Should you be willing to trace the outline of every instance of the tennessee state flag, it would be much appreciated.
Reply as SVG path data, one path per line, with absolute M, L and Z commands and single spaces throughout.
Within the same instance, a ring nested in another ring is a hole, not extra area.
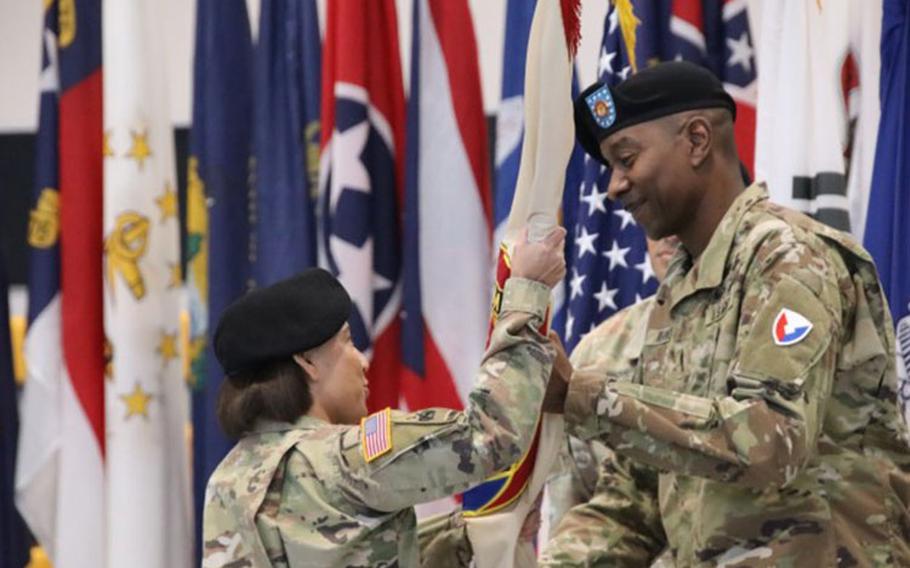
M 370 359 L 370 393 L 368 404 L 371 410 L 397 405 L 399 396 L 400 356 L 401 255 L 399 213 L 403 182 L 405 111 L 394 1 L 328 0 L 326 8 L 326 37 L 323 55 L 322 126 L 320 162 L 320 194 L 319 263 L 339 279 L 351 296 L 354 306 L 349 322 L 354 343 Z
M 473 385 L 486 338 L 492 278 L 490 272 L 491 208 L 486 125 L 483 109 L 476 44 L 470 12 L 466 0 L 414 0 L 411 72 L 408 118 L 404 231 L 402 348 L 405 371 L 401 391 L 410 409 L 432 406 L 462 408 Z

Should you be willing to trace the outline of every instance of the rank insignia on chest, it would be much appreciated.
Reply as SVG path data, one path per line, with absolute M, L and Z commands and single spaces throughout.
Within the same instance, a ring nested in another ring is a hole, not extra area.
M 800 342 L 808 336 L 813 326 L 812 322 L 802 315 L 792 310 L 783 307 L 774 319 L 771 332 L 774 343 L 779 346 L 789 346 Z
M 361 419 L 361 442 L 364 459 L 368 463 L 390 451 L 392 449 L 390 409 L 388 407 L 380 411 Z

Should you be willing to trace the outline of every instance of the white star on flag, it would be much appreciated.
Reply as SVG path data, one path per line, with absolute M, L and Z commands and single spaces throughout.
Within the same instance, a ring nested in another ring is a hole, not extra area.
M 384 290 L 391 289 L 394 284 L 395 283 L 377 272 L 373 272 L 372 285 L 373 283 L 373 288 L 376 292 Z
M 593 243 L 599 235 L 598 233 L 588 233 L 587 228 L 583 227 L 581 229 L 581 234 L 575 239 L 575 243 L 578 248 L 578 258 L 582 258 L 586 253 L 590 252 L 591 254 L 596 255 L 596 250 Z
M 345 189 L 356 190 L 366 193 L 370 192 L 369 174 L 364 164 L 359 158 L 367 142 L 370 128 L 368 122 L 364 121 L 354 126 L 349 128 L 342 133 L 336 129 L 333 133 L 332 140 L 332 162 L 339 165 L 332 168 L 332 178 L 330 192 L 330 204 L 333 214 L 338 200 Z
M 601 285 L 600 291 L 594 294 L 594 298 L 597 299 L 599 307 L 599 311 L 602 311 L 608 307 L 614 310 L 618 309 L 614 299 L 619 289 L 608 289 L 606 282 L 602 282 Z
M 726 43 L 731 52 L 727 65 L 732 67 L 738 64 L 742 66 L 746 72 L 751 73 L 752 67 L 751 61 L 753 50 L 750 44 L 748 34 L 744 32 L 738 39 L 727 38 Z
M 59 89 L 59 73 L 58 58 L 57 41 L 56 37 L 53 33 L 46 29 L 44 30 L 45 50 L 48 56 L 48 65 L 41 71 L 39 82 L 41 92 L 57 92 Z
M 381 282 L 382 277 L 372 272 L 373 244 L 372 235 L 359 246 L 347 241 L 332 233 L 328 243 L 338 267 L 338 278 L 343 281 L 364 323 L 368 329 L 372 328 L 373 318 L 373 293 L 375 284 L 383 284 L 387 287 L 391 286 L 392 282 Z M 335 215 L 340 197 L 347 190 L 369 194 L 371 189 L 368 171 L 360 158 L 366 145 L 370 129 L 367 120 L 341 131 L 335 130 L 332 137 L 331 147 L 332 161 L 331 182 L 329 197 L 331 215 Z
M 622 222 L 620 230 L 625 230 L 626 226 L 630 224 L 635 225 L 636 224 L 632 215 L 630 212 L 624 209 L 617 209 L 612 212 L 621 218 Z
M 356 246 L 332 234 L 330 238 L 330 245 L 339 270 L 338 279 L 345 278 L 345 286 L 365 325 L 372 327 L 373 317 L 373 284 L 378 276 L 372 271 L 371 264 L 373 244 L 373 237 L 368 238 L 361 247 Z
M 626 260 L 626 256 L 631 247 L 620 247 L 617 241 L 614 239 L 610 250 L 602 253 L 603 256 L 609 259 L 609 270 L 613 270 L 617 265 L 623 267 L 628 267 Z
M 577 270 L 578 269 L 573 268 L 573 276 L 570 282 L 570 300 L 582 295 L 584 294 L 583 290 L 582 285 L 584 281 L 587 277 L 586 275 L 580 275 Z
M 657 278 L 654 272 L 649 258 L 647 254 L 645 254 L 644 259 L 641 263 L 635 265 L 635 268 L 642 273 L 642 284 L 646 283 L 652 278 Z
M 601 53 L 599 60 L 598 71 L 598 75 L 602 75 L 604 73 L 613 73 L 612 62 L 616 55 L 616 52 L 608 52 L 606 48 L 602 48 Z
M 593 215 L 595 211 L 598 211 L 606 213 L 606 208 L 604 202 L 607 196 L 607 191 L 598 192 L 596 185 L 591 188 L 592 189 L 591 193 L 582 196 L 580 200 L 588 205 L 588 214 L 589 216 Z

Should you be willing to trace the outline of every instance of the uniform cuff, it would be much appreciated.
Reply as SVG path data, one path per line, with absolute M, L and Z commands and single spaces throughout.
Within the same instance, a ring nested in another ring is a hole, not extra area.
M 505 284 L 501 309 L 500 313 L 515 312 L 522 312 L 529 313 L 543 320 L 550 301 L 550 289 L 545 285 L 536 281 L 518 277 L 510 277 Z
M 600 374 L 575 370 L 573 374 L 565 401 L 564 414 L 566 422 L 573 425 L 581 425 L 595 413 L 596 402 L 604 389 L 605 378 Z

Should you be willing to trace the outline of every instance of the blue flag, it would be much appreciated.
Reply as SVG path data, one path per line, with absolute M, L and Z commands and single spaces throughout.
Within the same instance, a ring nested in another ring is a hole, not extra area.
M 907 222 L 910 206 L 910 124 L 907 119 L 910 115 L 910 0 L 885 0 L 883 8 L 880 91 L 881 113 L 864 244 L 875 259 L 883 286 L 896 326 L 900 388 L 899 397 L 906 419 L 910 414 L 910 382 L 907 377 L 910 369 L 910 229 Z
M 15 466 L 18 430 L 17 394 L 13 373 L 12 355 L 7 298 L 8 294 L 4 259 L 0 254 L 0 568 L 22 568 L 28 559 L 29 540 L 23 522 L 16 508 L 14 498 Z
M 267 285 L 316 264 L 315 201 L 318 184 L 320 122 L 321 49 L 315 0 L 263 0 L 261 5 L 260 30 L 255 55 L 254 133 L 256 204 L 255 245 L 253 257 L 253 278 L 257 285 Z
M 565 320 L 556 330 L 561 333 L 566 348 L 571 352 L 583 335 L 619 310 L 653 293 L 658 285 L 648 258 L 644 233 L 621 204 L 610 202 L 606 195 L 611 171 L 586 155 L 584 177 L 577 192 L 577 209 L 574 227 L 566 226 L 575 249 L 566 257 L 568 285 Z M 598 60 L 598 79 L 609 85 L 618 84 L 632 73 L 632 66 L 619 23 L 619 13 L 611 3 L 604 24 L 604 34 Z M 637 28 L 636 57 L 640 68 L 660 56 L 659 33 L 655 33 L 663 12 L 658 2 L 635 1 L 633 5 L 635 14 L 642 23 Z
M 187 236 L 188 286 L 191 302 L 191 332 L 194 445 L 194 491 L 197 526 L 201 526 L 204 491 L 207 479 L 233 444 L 221 433 L 215 413 L 215 405 L 223 374 L 208 340 L 224 308 L 245 292 L 250 276 L 249 254 L 250 250 L 248 188 L 249 161 L 251 156 L 252 66 L 253 55 L 249 21 L 244 0 L 198 0 L 194 65 L 194 92 L 187 202 Z

